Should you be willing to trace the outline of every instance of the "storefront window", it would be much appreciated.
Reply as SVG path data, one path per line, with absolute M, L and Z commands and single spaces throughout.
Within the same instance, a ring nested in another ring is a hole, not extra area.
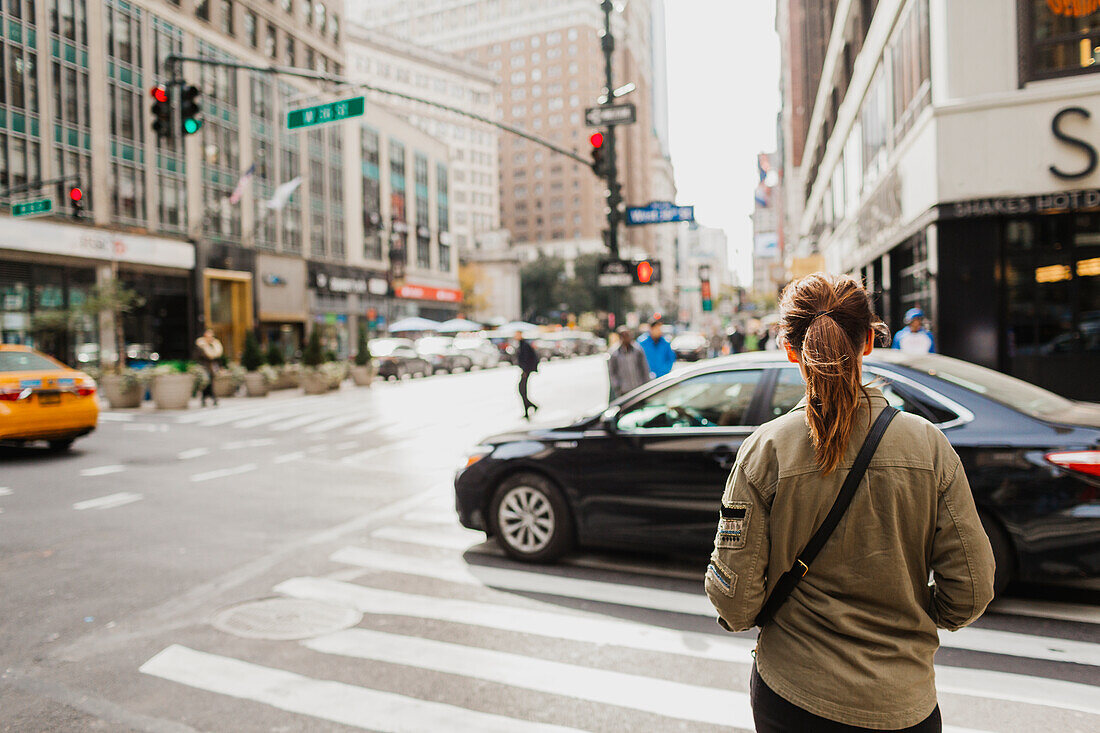
M 1100 71 L 1100 4 L 1090 0 L 1025 0 L 1028 36 L 1025 41 L 1027 48 L 1025 67 L 1022 71 L 1025 81 L 1089 73 Z

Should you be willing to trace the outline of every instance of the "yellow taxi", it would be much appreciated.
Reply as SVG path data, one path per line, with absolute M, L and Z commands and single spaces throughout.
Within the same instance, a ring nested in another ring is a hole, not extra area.
M 0 443 L 19 443 L 38 440 L 47 441 L 51 449 L 65 450 L 79 437 L 90 433 L 97 426 L 98 408 L 95 396 L 96 384 L 92 378 L 26 346 L 0 344 Z

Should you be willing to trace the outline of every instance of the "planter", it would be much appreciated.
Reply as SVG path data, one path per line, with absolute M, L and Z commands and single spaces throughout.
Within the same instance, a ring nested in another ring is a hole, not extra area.
M 268 383 L 263 374 L 256 372 L 247 372 L 244 377 L 244 384 L 247 397 L 262 397 L 267 395 L 269 390 Z
M 322 394 L 326 392 L 330 389 L 330 381 L 324 374 L 318 371 L 306 371 L 301 374 L 300 381 L 301 386 L 305 394 L 310 395 Z
M 271 389 L 281 389 L 296 388 L 300 386 L 300 371 L 297 369 L 288 369 L 284 368 L 279 370 L 278 377 L 272 385 Z
M 370 365 L 358 366 L 351 367 L 350 371 L 353 382 L 358 386 L 370 386 L 373 378 L 373 369 Z
M 152 391 L 153 400 L 157 409 L 187 409 L 195 384 L 194 377 L 190 374 L 180 373 L 178 374 L 159 374 L 154 377 Z
M 216 397 L 220 398 L 233 396 L 237 391 L 239 386 L 232 374 L 226 373 L 219 373 L 214 376 L 213 381 L 213 392 Z
M 117 375 L 104 375 L 98 382 L 103 395 L 107 400 L 111 408 L 136 408 L 140 406 L 144 390 L 140 382 L 132 377 Z

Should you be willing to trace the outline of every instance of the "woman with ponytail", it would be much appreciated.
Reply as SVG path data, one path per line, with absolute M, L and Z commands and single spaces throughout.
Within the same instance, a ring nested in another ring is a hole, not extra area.
M 878 388 L 863 385 L 862 358 L 872 351 L 875 334 L 888 334 L 872 309 L 870 296 L 855 278 L 814 274 L 789 283 L 780 299 L 781 344 L 806 381 L 806 396 L 793 411 L 762 426 L 743 444 L 722 497 L 721 516 L 705 584 L 723 627 L 734 632 L 761 626 L 750 684 L 755 722 L 759 733 L 859 731 L 941 731 L 934 681 L 933 656 L 938 646 L 937 627 L 955 631 L 978 618 L 993 597 L 994 561 L 960 461 L 943 434 L 923 417 L 893 411 Z

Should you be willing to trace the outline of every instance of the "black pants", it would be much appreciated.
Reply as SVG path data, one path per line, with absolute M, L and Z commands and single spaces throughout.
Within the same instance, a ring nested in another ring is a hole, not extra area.
M 754 664 L 750 684 L 750 696 L 757 733 L 868 733 L 871 729 L 847 725 L 817 716 L 791 703 L 769 688 L 759 675 Z M 925 720 L 913 726 L 899 730 L 892 733 L 939 733 L 943 730 L 940 712 L 938 705 Z
M 518 387 L 520 396 L 523 403 L 525 416 L 530 412 L 530 410 L 536 407 L 531 401 L 528 396 L 528 381 L 532 372 L 527 370 L 523 370 Z
M 214 392 L 213 384 L 214 378 L 214 373 L 213 369 L 208 367 L 206 371 L 208 379 L 206 384 L 203 388 L 201 394 L 201 404 L 205 405 L 207 398 L 210 398 L 213 402 L 213 404 L 217 405 L 217 398 Z

